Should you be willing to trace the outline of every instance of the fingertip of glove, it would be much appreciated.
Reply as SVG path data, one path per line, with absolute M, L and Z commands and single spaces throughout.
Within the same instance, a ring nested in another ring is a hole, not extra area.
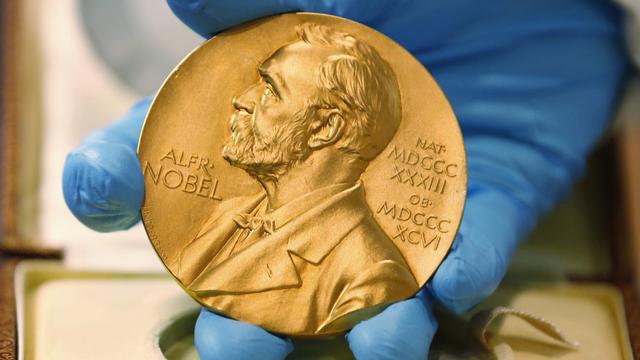
M 518 202 L 501 192 L 491 188 L 481 188 L 471 192 L 468 196 L 463 220 L 450 252 L 440 265 L 427 287 L 437 302 L 449 310 L 458 314 L 464 313 L 495 291 L 507 270 L 508 265 L 519 239 L 533 220 L 525 208 L 518 206 Z
M 95 231 L 102 233 L 107 233 L 117 231 L 121 231 L 129 229 L 140 222 L 140 218 L 139 214 L 118 214 L 113 216 L 96 217 L 92 216 L 81 217 L 77 217 L 82 224 Z
M 63 196 L 68 207 L 74 216 L 85 225 L 94 230 L 101 232 L 106 232 L 129 229 L 140 220 L 139 210 L 142 202 L 144 182 L 137 158 L 128 147 L 116 144 L 100 143 L 82 144 L 78 149 L 69 153 L 66 157 L 63 172 L 62 186 Z
M 69 153 L 66 157 L 63 172 L 63 184 L 65 192 L 85 191 L 86 199 L 93 200 L 100 203 L 111 200 L 115 200 L 135 203 L 139 205 L 142 199 L 144 183 L 141 167 L 135 151 L 124 145 L 105 142 L 82 144 L 75 150 Z
M 356 325 L 346 336 L 349 346 L 357 359 L 423 359 L 427 357 L 430 344 L 438 326 L 437 320 L 431 309 L 431 302 L 428 297 L 420 294 L 416 297 L 392 304 L 381 313 Z
M 173 9 L 176 8 L 180 8 L 188 11 L 195 12 L 200 11 L 204 8 L 206 1 L 204 0 L 167 0 L 168 5 Z
M 223 1 L 201 0 L 166 0 L 169 6 L 173 12 L 180 20 L 194 31 L 206 38 L 210 38 L 219 32 L 227 28 L 238 25 L 245 22 L 266 16 L 289 11 L 293 11 L 298 9 L 294 1 L 249 1 L 245 0 Z
M 291 340 L 278 337 L 255 325 L 227 318 L 204 309 L 202 309 L 197 321 L 194 332 L 196 349 L 203 360 L 214 359 L 254 359 L 277 360 L 283 359 L 294 349 Z
M 501 280 L 506 270 L 494 257 L 486 256 L 480 256 L 476 258 L 483 263 L 472 262 L 471 263 L 455 256 L 442 263 L 432 280 L 427 284 L 427 288 L 436 301 L 449 310 L 457 314 L 461 314 L 467 311 L 495 291 Z

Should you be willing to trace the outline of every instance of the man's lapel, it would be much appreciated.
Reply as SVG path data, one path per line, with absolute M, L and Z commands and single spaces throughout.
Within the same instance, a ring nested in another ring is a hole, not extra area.
M 288 250 L 309 262 L 313 264 L 319 264 L 343 239 L 352 230 L 365 219 L 372 216 L 365 199 L 364 190 L 360 181 L 355 185 L 342 191 L 311 209 L 290 223 L 288 238 Z
M 204 295 L 214 295 L 218 293 L 241 293 L 258 292 L 273 289 L 297 287 L 301 286 L 301 278 L 291 258 L 292 253 L 314 264 L 319 264 L 342 240 L 348 233 L 364 219 L 371 215 L 364 198 L 364 192 L 359 182 L 358 184 L 335 195 L 307 211 L 259 241 L 234 255 L 230 258 L 216 266 L 209 266 L 189 285 L 190 289 Z
M 210 218 L 202 227 L 197 236 L 182 251 L 179 257 L 179 272 L 178 277 L 184 284 L 188 284 L 200 274 L 210 263 L 237 229 L 237 224 L 233 221 L 233 217 L 240 212 L 251 212 L 265 199 L 266 195 L 262 193 L 256 196 L 246 197 L 230 200 L 215 211 Z
M 268 236 L 234 255 L 218 265 L 210 265 L 189 285 L 190 289 L 203 295 L 207 294 L 212 295 L 219 293 L 239 293 L 258 292 L 270 289 L 279 288 L 296 287 L 300 285 L 300 279 L 290 256 L 286 248 L 286 239 L 275 234 Z

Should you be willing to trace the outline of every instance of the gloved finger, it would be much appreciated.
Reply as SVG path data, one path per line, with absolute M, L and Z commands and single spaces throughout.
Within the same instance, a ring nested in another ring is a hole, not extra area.
M 431 310 L 432 300 L 424 289 L 416 297 L 393 304 L 377 315 L 356 325 L 346 336 L 352 351 L 357 359 L 389 360 L 402 359 L 427 359 L 429 348 L 438 326 L 437 320 Z
M 516 245 L 533 226 L 540 215 L 546 213 L 565 195 L 584 167 L 586 155 L 606 127 L 611 114 L 626 65 L 615 11 L 604 3 L 568 1 L 560 3 L 537 2 L 539 19 L 526 14 L 527 21 L 516 23 L 517 16 L 524 15 L 523 2 L 509 10 L 511 16 L 503 18 L 503 25 L 518 28 L 513 32 L 506 32 L 493 25 L 482 27 L 483 38 L 469 33 L 473 41 L 456 43 L 441 51 L 432 52 L 431 60 L 440 65 L 431 68 L 455 109 L 464 134 L 467 153 L 469 184 L 467 202 L 461 227 L 452 249 L 428 285 L 436 300 L 455 312 L 464 312 L 495 290 L 505 272 Z M 540 22 L 542 12 L 550 13 Z M 544 23 L 544 33 L 538 26 Z
M 225 29 L 247 21 L 274 14 L 298 10 L 294 1 L 251 1 L 243 0 L 239 1 L 189 0 L 166 0 L 169 6 L 177 17 L 188 26 L 203 37 L 208 38 Z
M 239 0 L 167 0 L 169 6 L 180 20 L 203 37 L 208 38 L 230 27 L 258 18 L 285 12 L 300 11 L 326 13 L 351 19 L 375 28 L 398 42 L 409 50 L 414 51 L 425 48 L 425 44 L 434 44 L 440 41 L 450 33 L 457 31 L 473 17 L 476 8 L 483 7 L 485 3 L 469 0 L 459 0 L 454 7 L 443 1 L 409 1 L 399 2 L 379 0 L 327 0 L 323 1 L 307 0 L 265 0 L 261 1 Z M 428 31 L 424 30 L 427 25 Z
M 283 359 L 294 349 L 291 340 L 278 337 L 255 325 L 231 319 L 218 315 L 203 308 L 196 323 L 195 330 L 195 345 L 202 360 L 225 359 L 255 359 L 276 360 Z
M 492 293 L 498 286 L 506 271 L 511 257 L 521 236 L 533 226 L 535 219 L 529 210 L 521 206 L 509 195 L 488 187 L 469 187 L 463 221 L 449 254 L 437 270 L 434 276 L 428 283 L 427 288 L 437 301 L 450 310 L 459 313 L 464 312 Z
M 144 99 L 137 104 L 119 121 L 104 129 L 99 130 L 84 139 L 78 147 L 69 153 L 65 161 L 63 172 L 63 196 L 70 210 L 83 224 L 97 231 L 106 232 L 130 228 L 140 220 L 139 212 L 144 193 L 144 179 L 136 153 L 137 141 L 144 118 L 150 104 L 150 99 Z

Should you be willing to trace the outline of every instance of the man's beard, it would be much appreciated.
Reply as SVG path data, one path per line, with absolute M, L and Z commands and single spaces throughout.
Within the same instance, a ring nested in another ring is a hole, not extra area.
M 307 158 L 311 151 L 307 144 L 308 139 L 306 113 L 297 114 L 290 123 L 281 125 L 268 135 L 259 134 L 252 125 L 252 116 L 235 113 L 231 122 L 232 137 L 225 145 L 223 149 L 223 157 L 232 165 L 246 170 L 250 175 L 259 179 L 270 180 L 276 180 L 285 173 L 293 166 Z

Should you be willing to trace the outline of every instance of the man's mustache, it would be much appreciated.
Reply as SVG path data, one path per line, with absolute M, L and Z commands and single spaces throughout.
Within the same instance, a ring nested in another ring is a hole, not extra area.
M 237 110 L 232 113 L 232 114 L 230 118 L 230 129 L 233 133 L 237 128 L 237 124 L 241 121 L 245 121 L 247 120 L 241 118 L 251 117 L 250 116 L 250 114 Z
M 236 111 L 231 115 L 230 125 L 230 129 L 233 140 L 236 142 L 239 140 L 238 137 L 246 137 L 247 135 L 256 136 L 254 129 L 253 122 L 253 116 L 243 111 Z

